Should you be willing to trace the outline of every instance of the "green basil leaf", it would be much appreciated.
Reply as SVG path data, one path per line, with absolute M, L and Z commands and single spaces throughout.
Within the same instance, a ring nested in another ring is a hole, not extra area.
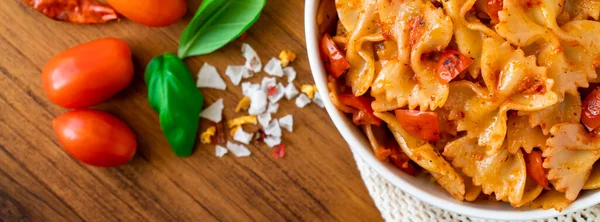
M 174 153 L 179 156 L 190 156 L 194 147 L 197 135 L 199 116 L 203 103 L 203 96 L 195 85 L 190 70 L 183 61 L 173 54 L 167 53 L 153 59 L 148 65 L 145 74 L 145 82 L 148 87 L 148 99 L 151 106 L 159 115 L 160 123 L 164 133 Z
M 204 0 L 192 20 L 181 35 L 178 53 L 179 57 L 183 59 L 192 56 L 201 55 L 211 53 L 237 38 L 253 24 L 258 18 L 267 1 L 265 0 Z

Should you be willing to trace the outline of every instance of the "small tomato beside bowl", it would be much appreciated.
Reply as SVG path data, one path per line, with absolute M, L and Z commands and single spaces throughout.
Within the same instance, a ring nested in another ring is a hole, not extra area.
M 137 148 L 137 141 L 136 136 L 128 126 L 117 118 L 107 113 L 101 111 L 88 109 L 80 109 L 65 113 L 53 120 L 52 124 L 56 135 L 62 147 L 74 158 L 84 163 L 99 167 L 115 167 L 125 164 L 131 160 L 135 153 Z
M 50 100 L 56 104 L 66 108 L 83 108 L 96 105 L 111 97 L 129 85 L 133 78 L 133 63 L 131 57 L 131 51 L 127 43 L 122 40 L 115 38 L 104 38 L 76 46 L 61 53 L 52 58 L 44 68 L 42 74 L 42 79 L 44 90 Z
M 108 4 L 112 6 L 119 13 L 135 22 L 148 26 L 159 27 L 171 25 L 183 17 L 187 10 L 187 4 L 185 0 L 167 0 L 169 1 L 161 0 L 107 0 Z

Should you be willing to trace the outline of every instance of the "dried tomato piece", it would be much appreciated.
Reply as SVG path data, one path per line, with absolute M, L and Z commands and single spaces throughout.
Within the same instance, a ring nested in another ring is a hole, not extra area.
M 23 1 L 48 17 L 57 20 L 80 24 L 99 24 L 106 23 L 112 20 L 118 19 L 118 15 L 114 9 L 108 5 L 97 2 L 93 0 L 25 0 Z

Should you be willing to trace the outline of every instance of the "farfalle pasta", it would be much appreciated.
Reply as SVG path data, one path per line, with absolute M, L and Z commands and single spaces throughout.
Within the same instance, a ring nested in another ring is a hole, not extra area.
M 353 124 L 362 126 L 378 159 L 393 164 L 406 173 L 415 176 L 429 176 L 458 201 L 474 201 L 492 198 L 518 207 L 565 208 L 586 190 L 600 188 L 600 90 L 595 89 L 600 81 L 600 0 L 539 0 L 533 1 L 499 0 L 325 0 L 335 2 L 335 9 L 339 23 L 326 26 L 338 28 L 323 31 L 321 56 L 329 73 L 330 99 L 340 110 L 352 116 Z

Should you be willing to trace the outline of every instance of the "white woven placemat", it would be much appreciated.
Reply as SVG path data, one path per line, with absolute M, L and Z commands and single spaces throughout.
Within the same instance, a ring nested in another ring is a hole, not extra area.
M 405 193 L 391 184 L 378 174 L 358 155 L 354 154 L 355 159 L 359 170 L 366 186 L 377 207 L 381 213 L 384 221 L 455 221 L 459 222 L 468 221 L 490 221 L 460 215 L 440 209 L 420 201 L 413 197 Z M 542 222 L 546 221 L 550 222 L 563 221 L 575 221 L 579 222 L 590 221 L 600 221 L 600 204 L 596 206 L 574 213 L 558 217 L 538 221 Z

